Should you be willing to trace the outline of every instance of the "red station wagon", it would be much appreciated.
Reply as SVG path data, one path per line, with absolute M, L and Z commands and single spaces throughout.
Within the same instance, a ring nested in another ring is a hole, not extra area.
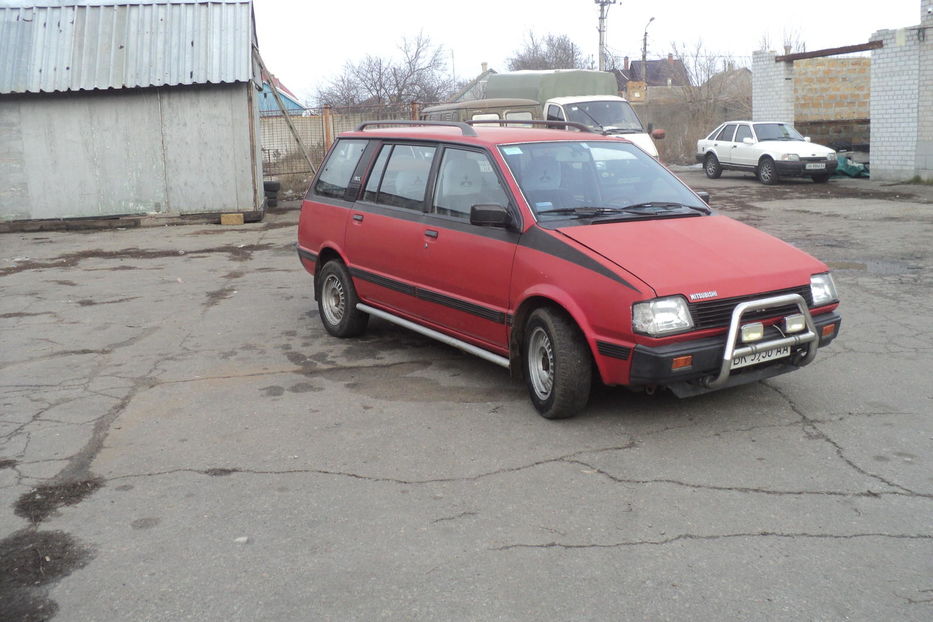
M 382 318 L 482 357 L 524 378 L 534 407 L 546 418 L 571 417 L 585 409 L 594 375 L 606 384 L 650 390 L 665 386 L 682 398 L 770 377 L 803 367 L 839 333 L 838 296 L 826 265 L 793 246 L 711 210 L 706 201 L 638 147 L 618 137 L 556 129 L 493 127 L 481 123 L 394 122 L 368 122 L 340 136 L 327 156 L 301 207 L 297 250 L 304 268 L 314 275 L 314 293 L 325 329 L 335 337 L 351 337 L 365 330 L 370 315 Z

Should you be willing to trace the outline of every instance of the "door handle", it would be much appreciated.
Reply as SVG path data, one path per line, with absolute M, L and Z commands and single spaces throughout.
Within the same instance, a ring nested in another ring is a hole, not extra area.
M 353 220 L 357 222 L 362 222 L 364 218 L 362 214 L 354 213 L 352 216 Z
M 437 239 L 438 237 L 438 233 L 436 230 L 432 230 L 428 229 L 429 230 L 425 230 L 425 236 L 430 238 Z

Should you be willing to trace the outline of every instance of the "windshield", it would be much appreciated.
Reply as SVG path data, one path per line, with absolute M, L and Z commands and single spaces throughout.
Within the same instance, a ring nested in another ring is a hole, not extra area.
M 709 211 L 705 204 L 675 176 L 642 150 L 630 143 L 613 140 L 594 141 L 564 141 L 505 145 L 498 147 L 540 224 L 562 221 L 559 226 L 566 225 L 569 218 L 581 223 L 650 217 L 696 216 Z
M 804 140 L 803 136 L 790 125 L 782 123 L 761 123 L 753 125 L 759 141 L 778 140 Z
M 573 104 L 565 105 L 569 121 L 581 123 L 590 127 L 605 129 L 611 128 L 629 131 L 643 132 L 644 130 L 637 116 L 629 103 L 622 101 L 588 101 Z

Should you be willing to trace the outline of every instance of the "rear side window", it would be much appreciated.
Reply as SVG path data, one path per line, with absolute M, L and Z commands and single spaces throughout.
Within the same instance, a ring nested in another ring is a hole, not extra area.
M 367 144 L 366 140 L 351 140 L 339 140 L 330 155 L 325 162 L 314 188 L 314 193 L 323 196 L 342 199 L 350 183 L 354 171 Z
M 737 125 L 731 124 L 725 126 L 722 130 L 717 137 L 717 140 L 726 141 L 731 142 Z
M 366 200 L 404 208 L 421 210 L 424 203 L 426 188 L 436 147 L 413 145 L 386 145 L 382 149 L 367 183 L 365 195 Z

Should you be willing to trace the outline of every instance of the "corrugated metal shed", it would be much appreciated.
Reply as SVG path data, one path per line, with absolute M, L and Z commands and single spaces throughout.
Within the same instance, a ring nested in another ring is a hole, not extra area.
M 250 0 L 226 0 L 214 1 L 182 0 L 102 2 L 14 2 L 2 0 L 0 4 L 0 94 L 75 91 L 215 83 L 247 82 L 253 78 L 252 46 L 254 39 L 252 4 Z

